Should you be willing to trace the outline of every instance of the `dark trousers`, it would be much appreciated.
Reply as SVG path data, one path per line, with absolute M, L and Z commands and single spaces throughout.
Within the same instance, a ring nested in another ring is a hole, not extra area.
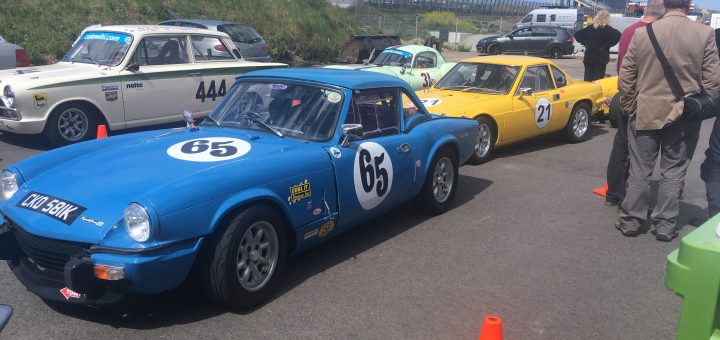
M 720 212 L 720 159 L 717 159 L 720 154 L 720 124 L 720 118 L 716 118 L 714 124 L 713 129 L 711 133 L 709 147 L 706 152 L 706 158 L 701 167 L 701 179 L 705 182 L 706 188 L 706 194 L 708 206 L 708 218 L 712 217 Z
M 627 129 L 628 116 L 620 111 L 618 119 L 618 124 L 607 168 L 607 177 L 608 189 L 606 195 L 606 201 L 620 203 L 624 200 L 626 192 L 626 187 L 629 174 L 629 155 Z
M 607 63 L 602 64 L 590 63 L 584 62 L 585 71 L 584 76 L 584 81 L 593 81 L 601 79 L 605 77 Z

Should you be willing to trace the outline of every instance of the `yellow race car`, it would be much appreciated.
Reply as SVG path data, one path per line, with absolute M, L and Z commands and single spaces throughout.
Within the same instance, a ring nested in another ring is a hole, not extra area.
M 529 139 L 541 135 L 561 131 L 571 143 L 576 143 L 587 139 L 590 120 L 594 113 L 603 114 L 604 106 L 608 101 L 601 84 L 574 80 L 555 64 L 547 59 L 523 56 L 488 56 L 462 60 L 430 89 L 416 92 L 429 112 L 457 117 L 472 117 L 478 121 L 480 132 L 475 154 L 468 162 L 472 164 L 480 164 L 488 160 L 495 148 Z M 606 90 L 612 92 L 612 85 Z

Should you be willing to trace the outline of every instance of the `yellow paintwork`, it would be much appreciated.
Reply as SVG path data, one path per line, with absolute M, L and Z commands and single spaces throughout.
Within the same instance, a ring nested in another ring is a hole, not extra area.
M 605 116 L 609 115 L 609 107 L 613 97 L 618 93 L 618 76 L 608 77 L 594 82 L 601 85 L 603 93 L 601 100 L 602 102 L 597 104 L 601 104 Z
M 568 76 L 561 68 L 551 61 L 543 58 L 523 56 L 501 56 L 476 57 L 463 60 L 459 63 L 487 63 L 522 67 L 509 93 L 503 95 L 466 92 L 433 88 L 428 90 L 422 90 L 415 92 L 425 104 L 428 110 L 432 113 L 455 117 L 477 118 L 481 116 L 487 116 L 491 118 L 497 127 L 497 139 L 494 146 L 500 146 L 525 140 L 536 136 L 559 131 L 565 128 L 572 112 L 573 107 L 581 101 L 591 105 L 591 113 L 597 113 L 603 110 L 602 106 L 606 100 L 600 84 L 575 80 Z M 552 65 L 562 72 L 567 80 L 567 86 L 547 91 L 537 92 L 530 96 L 520 96 L 518 88 L 527 66 Z M 550 120 L 544 127 L 539 128 L 536 123 L 535 113 L 537 101 L 542 98 L 546 98 L 553 104 Z M 434 101 L 437 105 L 433 105 L 427 100 L 440 99 Z M 449 76 L 455 71 L 450 71 L 445 77 Z

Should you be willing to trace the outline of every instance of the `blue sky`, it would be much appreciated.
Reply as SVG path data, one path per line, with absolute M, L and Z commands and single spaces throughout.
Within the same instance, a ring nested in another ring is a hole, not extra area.
M 716 0 L 695 0 L 696 5 L 701 8 L 715 10 L 720 10 L 720 1 Z

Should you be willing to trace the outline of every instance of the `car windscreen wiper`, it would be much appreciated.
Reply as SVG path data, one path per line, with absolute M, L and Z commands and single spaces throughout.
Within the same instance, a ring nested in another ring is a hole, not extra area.
M 87 56 L 82 56 L 82 59 L 89 60 L 96 64 L 98 67 L 103 66 L 99 63 L 100 62 L 96 60 L 91 57 Z
M 222 125 L 216 120 L 209 115 L 205 117 L 205 120 L 208 120 L 213 123 L 216 127 L 221 128 L 222 128 Z
M 255 124 L 262 126 L 276 135 L 281 138 L 285 137 L 284 136 L 280 131 L 274 128 L 263 121 L 259 119 L 259 114 L 251 111 L 250 111 L 245 114 L 245 118 L 249 121 Z

